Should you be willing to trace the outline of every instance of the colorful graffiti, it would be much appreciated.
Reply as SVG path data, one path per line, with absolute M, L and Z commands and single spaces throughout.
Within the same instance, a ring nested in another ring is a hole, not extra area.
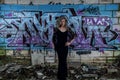
M 99 6 L 93 5 L 35 5 L 30 6 L 28 5 L 1 5 L 0 8 L 0 47 L 4 47 L 6 49 L 34 49 L 45 48 L 50 49 L 51 47 L 51 42 L 53 33 L 53 29 L 55 26 L 56 20 L 60 15 L 64 15 L 68 18 L 68 22 L 69 26 L 73 31 L 77 33 L 77 36 L 75 40 L 71 46 L 71 48 L 75 49 L 93 50 L 119 50 L 119 46 L 117 46 L 115 45 L 120 43 L 120 37 L 118 30 L 113 30 L 113 27 L 114 21 L 112 21 L 113 14 L 111 17 L 112 11 L 112 9 L 107 12 L 106 10 L 106 6 L 104 5 L 97 5 Z M 118 4 L 116 4 L 114 5 L 110 4 L 115 7 L 110 7 L 117 11 L 118 9 Z

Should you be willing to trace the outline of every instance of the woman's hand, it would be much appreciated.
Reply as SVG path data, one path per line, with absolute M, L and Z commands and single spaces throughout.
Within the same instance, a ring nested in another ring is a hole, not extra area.
M 65 45 L 66 46 L 72 45 L 71 44 L 74 40 L 73 38 L 70 42 L 66 42 Z
M 71 43 L 72 42 L 67 42 L 66 41 L 65 46 L 69 46 Z
M 52 48 L 55 49 L 55 46 L 52 42 Z

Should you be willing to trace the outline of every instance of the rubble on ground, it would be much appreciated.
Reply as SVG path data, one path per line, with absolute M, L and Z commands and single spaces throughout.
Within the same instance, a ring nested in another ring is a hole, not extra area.
M 11 63 L 1 66 L 0 67 L 0 80 L 58 80 L 56 79 L 57 71 L 57 66 L 55 65 L 46 64 L 36 65 L 25 66 L 16 64 L 17 63 Z M 116 77 L 119 77 L 120 70 L 114 67 L 113 66 L 109 68 L 110 67 L 106 68 L 99 68 L 96 66 L 94 66 L 86 64 L 82 64 L 78 67 L 74 67 L 70 66 L 68 68 L 68 80 L 107 80 L 104 78 L 110 78 L 110 76 L 114 75 L 114 79 Z

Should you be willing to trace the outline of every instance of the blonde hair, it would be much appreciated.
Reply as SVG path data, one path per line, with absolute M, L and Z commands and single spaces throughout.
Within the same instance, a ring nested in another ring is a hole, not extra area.
M 68 24 L 67 17 L 63 15 L 59 17 L 58 17 L 56 21 L 56 27 L 59 28 L 61 24 L 60 24 L 63 19 L 65 19 L 66 23 L 65 25 L 67 28 Z

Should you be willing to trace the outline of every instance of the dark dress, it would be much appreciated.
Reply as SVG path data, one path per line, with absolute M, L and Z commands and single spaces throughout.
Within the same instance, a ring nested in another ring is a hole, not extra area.
M 66 41 L 67 43 L 68 35 L 68 30 L 64 32 L 62 32 L 58 29 L 56 29 L 53 35 L 53 42 L 55 46 L 55 50 L 57 53 L 59 62 L 58 65 L 58 69 L 57 78 L 60 80 L 66 80 L 67 74 L 68 76 L 67 71 L 67 60 L 68 50 L 68 46 L 65 46 Z

